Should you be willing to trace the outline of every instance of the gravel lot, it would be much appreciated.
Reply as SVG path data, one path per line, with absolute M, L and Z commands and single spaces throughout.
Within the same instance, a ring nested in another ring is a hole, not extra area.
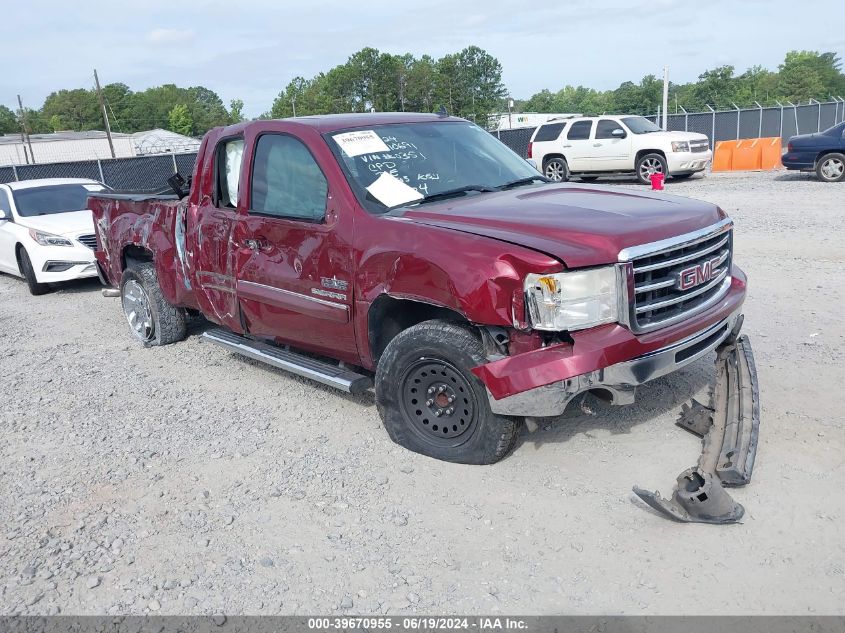
M 845 496 L 842 491 L 845 438 L 843 428 L 845 261 L 845 187 L 782 172 L 711 176 L 668 185 L 669 192 L 719 202 L 736 220 L 736 260 L 751 278 L 745 329 L 754 345 L 761 387 L 761 439 L 753 483 L 732 493 L 748 510 L 741 526 L 676 525 L 648 510 L 630 491 L 633 483 L 670 493 L 676 474 L 696 462 L 701 442 L 673 425 L 681 404 L 693 396 L 705 399 L 713 374 L 713 357 L 641 389 L 637 405 L 614 408 L 597 403 L 594 416 L 574 408 L 534 434 L 523 433 L 514 454 L 493 467 L 474 467 L 442 463 L 407 452 L 388 441 L 371 398 L 346 396 L 238 357 L 192 336 L 182 344 L 143 350 L 131 340 L 117 300 L 102 298 L 97 282 L 72 284 L 44 297 L 31 297 L 21 281 L 0 275 L 0 564 L 0 613 L 135 614 L 152 613 L 304 614 L 308 613 L 845 614 Z

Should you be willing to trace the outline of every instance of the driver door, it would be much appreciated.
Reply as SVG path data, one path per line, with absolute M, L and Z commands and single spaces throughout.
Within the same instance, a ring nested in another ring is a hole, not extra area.
M 352 216 L 340 208 L 332 193 L 325 169 L 300 138 L 281 127 L 278 132 L 263 133 L 247 145 L 252 148 L 249 182 L 248 207 L 240 215 L 233 235 L 238 301 L 245 326 L 251 335 L 270 339 L 356 363 L 358 359 L 352 319 L 353 293 Z

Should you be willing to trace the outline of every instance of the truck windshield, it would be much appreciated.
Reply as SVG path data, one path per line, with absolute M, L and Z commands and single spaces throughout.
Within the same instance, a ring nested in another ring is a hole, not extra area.
M 468 122 L 440 121 L 436 122 L 390 124 L 326 134 L 326 138 L 343 169 L 349 182 L 363 206 L 372 213 L 383 213 L 394 208 L 481 193 L 546 181 L 535 168 L 487 132 Z
M 77 211 L 87 209 L 87 197 L 93 193 L 105 191 L 105 187 L 96 183 L 86 184 L 75 184 L 37 186 L 14 190 L 13 195 L 18 216 L 28 217 Z
M 643 134 L 655 132 L 662 132 L 661 128 L 643 117 L 636 116 L 634 117 L 626 117 L 621 119 L 633 134 Z

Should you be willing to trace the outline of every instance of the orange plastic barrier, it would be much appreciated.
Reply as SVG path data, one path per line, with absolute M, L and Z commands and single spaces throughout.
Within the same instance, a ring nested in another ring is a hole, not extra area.
M 769 138 L 746 139 L 735 141 L 725 141 L 717 142 L 714 152 L 712 171 L 765 170 L 778 169 L 781 165 L 781 137 L 771 137 Z

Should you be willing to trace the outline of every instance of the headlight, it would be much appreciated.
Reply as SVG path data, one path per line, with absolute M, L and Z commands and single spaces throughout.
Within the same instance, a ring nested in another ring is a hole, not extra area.
M 671 143 L 672 151 L 675 152 L 690 152 L 690 147 L 688 142 L 684 141 L 678 142 L 680 141 L 676 141 Z
M 45 246 L 65 246 L 69 247 L 74 245 L 69 239 L 51 234 L 31 229 L 29 231 L 30 237 L 40 245 Z
M 532 326 L 536 329 L 554 331 L 577 330 L 618 321 L 618 292 L 617 269 L 612 266 L 600 268 L 543 275 L 531 274 L 525 278 L 525 294 Z

